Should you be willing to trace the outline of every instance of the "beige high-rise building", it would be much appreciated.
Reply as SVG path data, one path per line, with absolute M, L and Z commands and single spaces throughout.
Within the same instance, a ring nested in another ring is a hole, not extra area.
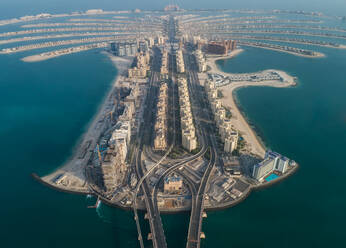
M 189 93 L 186 79 L 182 78 L 178 78 L 178 83 L 179 100 L 180 108 L 181 125 L 182 135 L 182 145 L 186 150 L 191 151 L 197 148 L 197 141 L 195 128 L 193 120 L 193 116 L 191 110 L 191 106 Z
M 131 121 L 119 120 L 115 126 L 115 130 L 114 130 L 110 139 L 108 142 L 107 152 L 104 154 L 102 163 L 101 164 L 101 168 L 103 176 L 103 180 L 104 186 L 106 191 L 112 191 L 123 182 L 126 174 L 127 166 L 126 159 L 128 150 L 127 148 L 130 142 L 131 134 Z M 125 118 L 120 118 L 120 115 L 119 119 L 127 119 Z
M 208 80 L 206 80 L 204 84 L 205 89 L 208 95 L 209 93 L 212 89 L 216 89 L 216 87 L 214 83 L 215 82 L 212 82 Z
M 219 99 L 217 99 L 217 90 L 214 83 L 210 81 L 206 80 L 204 85 L 206 92 L 208 96 L 209 103 L 214 114 L 214 120 L 219 130 L 219 134 L 224 145 L 224 151 L 232 153 L 237 147 L 238 143 L 238 132 L 233 130 L 232 127 L 231 120 L 226 118 L 226 111 L 224 107 L 223 108 Z
M 147 38 L 148 46 L 148 47 L 152 48 L 154 45 L 154 38 L 151 37 Z
M 195 131 L 192 129 L 184 129 L 184 131 L 182 131 L 182 144 L 184 148 L 190 151 L 191 151 L 197 148 L 197 140 L 195 136 Z
M 184 73 L 185 71 L 185 66 L 183 56 L 182 50 L 178 49 L 180 50 L 177 50 L 176 55 L 176 60 L 177 72 L 180 73 Z
M 226 134 L 232 131 L 232 125 L 230 120 L 228 119 L 224 119 L 219 127 L 219 133 L 221 137 L 222 141 L 223 140 L 226 138 Z
M 154 141 L 154 149 L 159 150 L 163 150 L 167 148 L 167 106 L 168 88 L 166 83 L 161 83 L 158 96 L 157 110 L 156 113 L 156 121 L 154 127 L 155 136 Z
M 141 53 L 137 54 L 136 59 L 137 62 L 135 67 L 133 68 L 128 69 L 128 77 L 131 78 L 143 78 L 147 77 L 147 72 L 149 69 L 150 57 L 149 53 L 145 52 L 147 53 Z
M 181 125 L 182 129 L 186 129 L 192 126 L 193 126 L 193 121 L 192 116 L 185 116 L 181 118 Z
M 220 126 L 225 118 L 225 113 L 226 115 L 225 109 L 222 107 L 221 107 L 217 109 L 214 115 L 215 115 L 215 120 L 218 126 Z
M 145 78 L 147 75 L 147 69 L 140 67 L 142 68 L 133 67 L 135 68 L 132 68 L 128 69 L 128 77 L 131 78 Z
M 226 134 L 226 138 L 224 140 L 224 151 L 227 152 L 232 153 L 236 148 L 237 150 L 238 140 L 238 133 L 234 131 L 233 131 Z
M 161 68 L 160 70 L 161 74 L 168 74 L 168 53 L 167 51 L 163 51 L 162 56 L 162 61 Z
M 157 150 L 164 150 L 166 148 L 167 144 L 166 140 L 166 136 L 164 132 L 164 129 L 157 129 L 156 134 L 156 136 L 154 140 L 154 148 Z
M 213 99 L 213 101 L 211 101 L 211 107 L 213 112 L 215 113 L 217 109 L 221 108 L 221 101 L 218 99 Z
M 207 66 L 206 61 L 204 57 L 204 55 L 202 51 L 198 49 L 195 53 L 194 53 L 198 69 L 199 72 L 205 72 L 207 70 Z

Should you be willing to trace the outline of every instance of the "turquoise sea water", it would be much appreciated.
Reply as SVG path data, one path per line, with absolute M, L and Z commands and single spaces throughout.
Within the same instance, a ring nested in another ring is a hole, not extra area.
M 341 248 L 345 243 L 343 236 L 346 218 L 344 210 L 346 206 L 344 179 L 346 172 L 343 154 L 346 143 L 346 103 L 345 99 L 346 85 L 343 68 L 346 68 L 346 52 L 326 48 L 327 58 L 312 60 L 277 52 L 247 47 L 245 52 L 234 59 L 218 63 L 227 72 L 243 72 L 274 68 L 284 70 L 299 78 L 299 84 L 296 88 L 278 89 L 264 87 L 240 89 L 237 95 L 242 108 L 269 147 L 298 161 L 301 166 L 298 172 L 287 180 L 268 189 L 252 193 L 246 201 L 231 209 L 209 213 L 202 228 L 208 238 L 202 243 L 202 247 L 276 247 L 279 242 L 281 247 L 322 247 L 331 243 Z M 107 57 L 97 52 L 89 51 L 35 64 L 22 63 L 14 56 L 0 57 L 0 67 L 6 68 L 0 80 L 0 123 L 2 166 L 1 194 L 2 198 L 1 212 L 1 232 L 2 247 L 93 247 L 97 245 L 104 247 L 138 247 L 137 236 L 132 213 L 103 206 L 98 210 L 86 208 L 86 198 L 53 191 L 32 180 L 28 175 L 33 171 L 42 175 L 51 171 L 65 161 L 71 153 L 74 145 L 97 109 L 117 72 Z M 168 243 L 172 247 L 185 247 L 189 214 L 163 216 Z M 147 223 L 143 223 L 144 231 L 148 231 Z
M 57 192 L 39 184 L 30 177 L 30 173 L 35 172 L 41 175 L 45 175 L 61 165 L 70 156 L 77 141 L 96 112 L 117 73 L 111 62 L 106 56 L 96 51 L 89 51 L 84 53 L 76 54 L 38 63 L 24 63 L 19 60 L 20 56 L 0 56 L 0 67 L 6 69 L 1 71 L 0 84 L 0 133 L 1 141 L 0 146 L 2 179 L 0 183 L 1 195 L 0 216 L 1 220 L 0 231 L 1 247 L 94 247 L 98 245 L 105 247 L 138 247 L 136 226 L 131 213 L 102 205 L 97 211 L 86 207 L 92 204 L 83 197 Z M 172 240 L 172 244 L 179 247 L 184 244 L 189 219 L 187 214 L 166 216 L 163 222 L 166 228 L 168 240 Z M 143 223 L 144 234 L 148 233 L 148 223 Z M 182 239 L 175 240 L 178 234 Z
M 245 202 L 234 208 L 219 212 L 211 213 L 204 226 L 205 231 L 209 237 L 205 243 L 205 248 L 214 245 L 225 247 L 253 247 L 277 247 L 278 243 L 282 247 L 323 247 L 329 245 L 336 247 L 345 247 L 344 231 L 346 200 L 344 196 L 346 188 L 343 182 L 346 172 L 344 157 L 344 153 L 346 145 L 346 102 L 345 98 L 346 86 L 345 72 L 346 64 L 346 51 L 320 49 L 327 54 L 326 58 L 313 60 L 256 48 L 247 48 L 245 52 L 235 59 L 226 61 L 219 61 L 219 67 L 228 72 L 237 72 L 256 71 L 266 69 L 279 69 L 284 70 L 299 78 L 299 84 L 296 88 L 279 89 L 260 87 L 245 88 L 238 90 L 237 96 L 243 110 L 257 129 L 267 146 L 295 160 L 300 164 L 300 168 L 295 175 L 283 182 L 270 188 L 252 194 Z
M 346 50 L 314 48 L 327 54 L 324 59 L 307 59 L 273 51 L 250 48 L 234 59 L 219 62 L 219 66 L 226 72 L 251 72 L 267 69 L 281 69 L 299 78 L 299 84 L 296 88 L 279 89 L 260 87 L 245 88 L 237 91 L 237 97 L 242 109 L 267 146 L 299 162 L 301 166 L 296 174 L 278 185 L 253 193 L 242 204 L 230 209 L 209 213 L 202 226 L 207 238 L 202 243 L 202 247 L 248 248 L 257 247 L 275 248 L 279 247 L 344 247 L 346 242 L 344 238 L 346 215 L 346 204 L 344 179 L 346 175 L 344 152 L 346 145 Z M 88 201 L 83 197 L 56 192 L 41 185 L 30 178 L 30 173 L 46 174 L 58 167 L 71 155 L 74 146 L 106 94 L 117 72 L 107 57 L 94 50 L 33 64 L 23 63 L 19 59 L 23 55 L 0 56 L 0 139 L 1 171 L 0 190 L 1 194 L 0 217 L 0 247 L 35 247 L 39 248 L 54 247 L 115 247 L 119 248 L 138 247 L 136 227 L 131 213 L 102 205 L 98 210 L 86 208 Z M 169 247 L 185 247 L 189 214 L 162 216 Z M 143 222 L 144 233 L 148 233 L 148 224 Z

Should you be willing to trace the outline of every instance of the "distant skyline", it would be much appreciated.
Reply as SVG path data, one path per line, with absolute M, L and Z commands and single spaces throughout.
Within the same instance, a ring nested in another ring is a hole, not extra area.
M 93 8 L 101 8 L 107 10 L 119 10 L 140 8 L 141 9 L 161 9 L 170 3 L 176 3 L 183 8 L 189 9 L 198 8 L 223 8 L 246 9 L 286 9 L 295 10 L 318 11 L 333 15 L 346 15 L 346 0 L 340 0 L 325 1 L 319 0 L 293 0 L 289 1 L 271 0 L 244 0 L 240 1 L 230 0 L 197 0 L 179 0 L 172 1 L 148 0 L 144 1 L 136 0 L 129 0 L 125 1 L 120 4 L 113 0 L 76 0 L 72 1 L 68 0 L 32 0 L 28 1 L 22 0 L 1 0 L 0 7 L 0 19 L 5 19 L 24 15 L 35 14 L 43 12 L 59 13 L 90 9 Z

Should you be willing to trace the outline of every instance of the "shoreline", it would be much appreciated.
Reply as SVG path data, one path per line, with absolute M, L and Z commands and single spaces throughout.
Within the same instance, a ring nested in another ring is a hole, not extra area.
M 306 55 L 298 53 L 288 51 L 280 49 L 273 48 L 260 46 L 256 45 L 248 44 L 241 44 L 241 46 L 246 46 L 253 47 L 257 48 L 270 50 L 280 52 L 289 54 L 300 57 L 307 58 L 325 58 L 326 56 L 326 55 L 320 52 L 315 52 L 316 55 L 314 56 L 310 55 Z
M 258 135 L 253 129 L 250 124 L 247 120 L 244 114 L 240 109 L 239 102 L 237 105 L 235 93 L 238 89 L 246 87 L 258 86 L 265 87 L 274 87 L 278 88 L 291 87 L 296 85 L 295 79 L 284 71 L 269 69 L 271 70 L 265 70 L 260 72 L 276 72 L 283 78 L 283 82 L 275 80 L 271 81 L 253 82 L 249 81 L 233 82 L 227 85 L 217 88 L 222 91 L 223 97 L 219 100 L 221 100 L 223 106 L 229 108 L 232 114 L 231 121 L 234 126 L 242 135 L 247 144 L 250 146 L 250 152 L 264 158 L 265 148 L 264 143 Z M 222 70 L 217 67 L 216 61 L 224 59 L 232 58 L 238 55 L 244 51 L 243 49 L 237 49 L 232 52 L 229 56 L 209 57 L 207 59 L 207 65 L 212 69 L 207 73 L 212 73 L 219 74 L 227 76 L 235 75 L 239 75 L 239 74 L 223 72 Z
M 12 54 L 22 52 L 29 51 L 46 48 L 56 47 L 70 45 L 79 44 L 83 44 L 97 42 L 105 42 L 113 40 L 115 38 L 109 37 L 104 37 L 100 36 L 98 37 L 88 38 L 72 39 L 60 41 L 52 41 L 40 43 L 36 43 L 32 44 L 19 46 L 10 48 L 5 48 L 0 50 L 0 54 Z M 28 57 L 24 60 L 24 57 L 23 60 L 24 61 L 29 61 L 29 57 Z
M 243 195 L 237 199 L 233 201 L 224 203 L 219 206 L 205 206 L 205 211 L 220 211 L 234 207 L 245 201 L 251 193 L 266 189 L 275 184 L 281 183 L 297 172 L 299 168 L 298 164 L 291 169 L 288 173 L 272 181 L 263 183 L 260 185 L 250 185 L 249 187 Z M 97 198 L 104 204 L 110 207 L 132 212 L 134 208 L 130 207 L 121 205 L 110 201 L 98 195 L 91 191 L 86 192 L 76 191 L 60 188 L 45 181 L 35 173 L 32 173 L 30 176 L 35 180 L 44 186 L 59 192 L 73 194 L 83 196 L 91 195 L 96 198 Z M 169 215 L 189 212 L 192 210 L 189 208 L 181 208 L 179 209 L 175 209 L 169 210 L 165 209 L 161 209 L 160 212 L 165 215 Z M 138 208 L 137 211 L 146 212 L 146 208 Z
M 243 52 L 244 52 L 244 49 L 240 48 L 233 50 L 230 54 L 221 56 L 219 55 L 207 55 L 207 65 L 210 65 L 208 64 L 209 60 L 212 60 L 214 62 L 218 60 L 221 60 L 230 59 L 237 56 Z
M 260 37 L 252 38 L 246 37 L 242 37 L 244 38 L 239 38 L 242 39 L 257 40 L 270 41 L 277 42 L 281 42 L 291 44 L 289 43 L 295 44 L 299 44 L 313 46 L 323 47 L 327 48 L 340 49 L 346 49 L 346 45 L 342 44 L 339 44 L 339 46 L 334 46 L 326 44 L 318 44 L 305 42 L 299 41 L 289 40 L 271 39 L 260 39 Z
M 82 52 L 87 51 L 92 49 L 103 48 L 107 47 L 108 43 L 104 42 L 100 43 L 95 43 L 73 47 L 66 48 L 38 54 L 34 55 L 32 55 L 21 58 L 21 61 L 29 63 L 39 62 L 70 54 Z
M 46 176 L 41 177 L 34 173 L 30 174 L 33 179 L 50 188 L 61 192 L 82 195 L 92 195 L 106 205 L 124 210 L 131 211 L 133 210 L 132 206 L 123 205 L 118 202 L 112 202 L 98 194 L 87 185 L 86 178 L 84 173 L 87 160 L 78 159 L 81 149 L 83 149 L 85 142 L 89 141 L 91 135 L 94 139 L 91 145 L 96 145 L 95 141 L 99 138 L 94 132 L 108 105 L 110 97 L 114 93 L 125 70 L 130 66 L 132 59 L 115 57 L 108 53 L 105 54 L 117 69 L 118 73 L 115 78 L 108 93 L 104 98 L 95 115 L 86 127 L 84 132 L 76 143 L 71 156 L 65 163 Z M 238 88 L 256 86 L 287 87 L 296 85 L 294 78 L 282 71 L 274 70 L 265 70 L 268 71 L 276 71 L 284 80 L 284 82 L 277 81 L 255 82 L 244 81 L 230 84 L 219 88 L 227 92 L 221 100 L 223 104 L 231 107 L 232 117 L 234 126 L 238 129 L 242 125 L 245 131 L 242 135 L 245 141 L 250 144 L 251 152 L 259 156 L 263 157 L 265 150 L 265 146 L 261 142 L 260 138 L 246 119 L 236 102 L 235 92 Z M 293 174 L 299 168 L 298 164 L 293 167 L 285 174 L 278 178 L 272 181 L 254 185 L 250 184 L 248 189 L 238 198 L 233 201 L 221 203 L 219 206 L 213 206 L 209 204 L 205 207 L 205 211 L 216 211 L 230 208 L 239 204 L 245 200 L 252 192 L 265 188 L 277 183 L 281 182 Z M 231 75 L 231 73 L 225 73 L 218 69 L 216 64 L 216 60 L 232 58 L 244 51 L 242 49 L 238 49 L 227 56 L 217 56 L 208 58 L 207 62 L 211 67 L 213 72 L 226 75 Z M 161 214 L 173 214 L 187 212 L 191 209 L 186 207 L 177 209 L 160 209 Z M 79 182 L 79 185 L 75 183 L 64 185 L 56 181 L 60 180 L 61 175 L 65 176 L 70 180 L 72 179 Z M 138 208 L 139 211 L 145 211 L 145 208 Z M 233 121 L 238 119 L 238 123 Z M 235 118 L 237 115 L 239 119 Z
M 81 191 L 86 192 L 87 187 L 86 184 L 86 178 L 84 173 L 88 158 L 87 153 L 81 160 L 79 156 L 82 152 L 88 150 L 90 155 L 101 133 L 99 129 L 99 121 L 105 114 L 107 110 L 110 98 L 117 89 L 123 74 L 132 63 L 132 58 L 121 58 L 115 57 L 105 52 L 104 54 L 108 57 L 117 70 L 117 74 L 114 79 L 113 79 L 108 92 L 103 98 L 94 115 L 84 128 L 83 132 L 76 142 L 72 150 L 70 157 L 60 166 L 56 168 L 50 173 L 41 177 L 42 180 L 53 187 L 68 191 Z M 67 182 L 75 184 L 77 186 L 63 186 L 54 182 L 59 179 L 62 178 L 67 177 Z M 90 153 L 90 148 L 92 149 Z
M 253 131 L 256 138 L 263 148 L 265 149 L 266 145 L 263 138 L 259 133 L 259 132 L 256 127 L 250 120 L 241 106 L 240 102 L 237 96 L 237 90 L 241 89 L 239 88 L 238 88 L 234 90 L 232 94 L 234 99 L 234 101 L 238 108 L 240 112 L 243 116 L 245 120 Z

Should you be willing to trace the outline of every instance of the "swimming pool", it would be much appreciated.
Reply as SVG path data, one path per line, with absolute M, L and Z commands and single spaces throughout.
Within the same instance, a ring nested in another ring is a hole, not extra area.
M 265 180 L 268 182 L 273 180 L 279 177 L 279 176 L 273 173 L 269 175 Z

